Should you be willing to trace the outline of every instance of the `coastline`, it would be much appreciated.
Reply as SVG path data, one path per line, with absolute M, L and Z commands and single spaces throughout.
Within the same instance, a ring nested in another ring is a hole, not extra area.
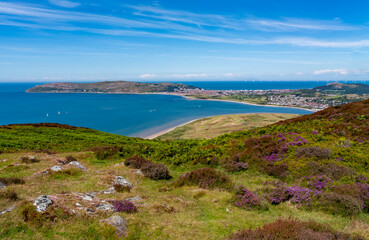
M 245 113 L 233 114 L 229 114 L 215 115 L 199 118 L 194 119 L 181 124 L 175 126 L 161 131 L 154 134 L 148 135 L 150 136 L 143 137 L 143 139 L 153 140 L 154 139 L 165 134 L 174 130 L 178 128 L 194 122 L 202 119 L 219 116 L 236 115 L 244 115 L 261 114 L 280 114 L 278 113 L 261 113 L 257 112 L 259 113 Z

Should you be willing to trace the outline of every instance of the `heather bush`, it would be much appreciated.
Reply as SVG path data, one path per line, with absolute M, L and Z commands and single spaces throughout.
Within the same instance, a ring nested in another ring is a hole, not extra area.
M 345 216 L 351 216 L 360 214 L 362 211 L 362 205 L 359 200 L 353 197 L 347 195 L 343 195 L 332 192 L 328 192 L 321 195 L 317 204 L 320 209 L 328 213 L 334 214 L 339 214 Z
M 142 157 L 134 155 L 133 157 L 127 158 L 125 162 L 124 161 L 124 165 L 135 169 L 139 169 L 143 167 L 146 163 L 147 164 L 152 162 Z
M 41 161 L 36 158 L 32 156 L 30 157 L 21 157 L 20 161 L 23 163 L 28 164 L 37 163 Z
M 222 165 L 224 169 L 225 169 L 230 172 L 237 172 L 244 171 L 248 169 L 248 163 L 240 162 L 236 162 L 238 161 L 233 160 L 226 158 L 228 159 L 225 159 Z
M 317 146 L 312 146 L 314 147 L 304 147 L 296 149 L 296 155 L 299 157 L 313 158 L 312 157 L 319 159 L 326 159 L 330 158 L 331 154 L 331 150 L 327 148 L 321 148 Z
M 113 186 L 115 191 L 118 192 L 130 192 L 130 191 L 132 188 L 132 186 L 130 185 L 114 184 Z
M 304 178 L 309 182 L 307 184 L 308 188 L 320 191 L 323 190 L 324 190 L 330 185 L 333 183 L 333 180 L 328 177 L 321 175 L 317 176 L 309 176 Z
M 354 198 L 358 200 L 361 204 L 363 210 L 365 211 L 369 211 L 369 185 L 365 183 L 362 183 L 358 182 L 360 183 L 351 184 L 347 184 L 338 186 L 334 186 L 332 190 L 335 193 L 341 195 L 346 195 Z
M 269 175 L 272 176 L 283 179 L 284 178 L 288 176 L 288 165 L 287 163 L 277 164 L 273 163 L 269 163 L 263 167 L 263 171 Z
M 0 177 L 0 182 L 1 182 L 6 185 L 17 184 L 23 184 L 26 182 L 23 179 L 15 177 L 10 177 L 6 178 Z
M 124 200 L 123 201 L 115 200 L 117 201 L 113 201 L 113 205 L 116 212 L 121 212 L 132 213 L 137 211 L 137 209 L 135 205 L 132 202 Z
M 232 234 L 226 239 L 231 240 L 258 240 L 262 239 L 267 240 L 284 240 L 288 239 L 299 240 L 328 240 L 332 239 L 339 240 L 364 240 L 364 238 L 343 233 L 336 231 L 328 225 L 318 223 L 314 221 L 310 221 L 304 222 L 298 220 L 290 219 L 278 219 L 277 221 L 270 223 L 266 224 L 262 227 L 254 230 L 243 230 L 237 233 Z
M 263 207 L 262 201 L 261 200 L 259 196 L 253 193 L 249 190 L 246 188 L 242 186 L 241 185 L 237 191 L 236 191 L 234 199 L 233 197 L 233 202 L 234 206 L 248 210 L 253 209 L 259 209 Z
M 221 172 L 216 170 L 212 168 L 203 168 L 185 174 L 180 176 L 178 180 L 176 181 L 175 185 L 178 187 L 186 185 L 191 186 L 197 186 L 201 188 L 208 189 L 215 189 L 215 188 L 227 190 L 232 190 L 233 188 L 233 184 L 230 178 L 226 175 Z
M 17 201 L 19 199 L 18 195 L 14 190 L 6 189 L 7 190 L 0 191 L 0 199 L 6 199 L 12 201 Z
M 104 147 L 95 147 L 91 149 L 95 154 L 95 157 L 100 160 L 104 160 L 112 158 L 118 155 L 120 151 L 118 147 L 116 146 L 108 146 Z
M 167 180 L 172 178 L 169 173 L 169 172 L 168 168 L 164 165 L 159 163 L 147 163 L 142 166 L 141 171 L 143 172 L 144 176 L 150 178 L 154 180 Z
M 310 175 L 314 175 L 316 176 L 320 175 L 324 175 L 334 180 L 338 180 L 345 176 L 353 176 L 355 173 L 355 171 L 349 168 L 335 164 L 336 163 L 329 163 L 325 165 L 320 164 L 316 162 L 310 162 L 307 164 L 309 171 Z

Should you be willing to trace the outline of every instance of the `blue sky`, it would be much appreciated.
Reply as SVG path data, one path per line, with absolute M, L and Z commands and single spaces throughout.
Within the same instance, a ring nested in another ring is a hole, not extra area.
M 0 81 L 35 81 L 39 82 L 64 81 L 138 80 L 146 81 L 223 80 L 369 80 L 369 2 L 361 0 L 227 0 L 206 0 L 186 1 L 164 0 L 133 0 L 129 1 L 107 0 L 62 0 L 0 1 Z

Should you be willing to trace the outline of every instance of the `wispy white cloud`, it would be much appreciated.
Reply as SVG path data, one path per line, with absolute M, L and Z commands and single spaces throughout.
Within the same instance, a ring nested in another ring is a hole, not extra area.
M 140 79 L 155 78 L 158 76 L 155 74 L 143 74 L 139 76 Z
M 50 3 L 54 5 L 66 8 L 75 8 L 81 5 L 80 3 L 70 1 L 66 0 L 49 0 Z
M 231 73 L 220 74 L 202 73 L 181 73 L 179 74 L 157 75 L 158 74 L 144 74 L 139 76 L 138 78 L 141 79 L 216 79 L 220 78 L 224 79 L 227 78 L 232 79 L 241 77 L 246 75 Z
M 349 70 L 347 69 L 326 69 L 322 70 L 318 70 L 313 72 L 314 75 L 331 74 L 336 74 L 345 75 L 349 74 Z

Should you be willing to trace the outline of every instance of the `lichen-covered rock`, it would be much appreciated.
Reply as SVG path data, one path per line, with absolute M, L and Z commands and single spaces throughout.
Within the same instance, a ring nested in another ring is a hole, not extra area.
M 6 185 L 1 182 L 0 183 L 0 189 L 2 189 L 6 187 Z
M 102 192 L 105 194 L 112 194 L 116 193 L 114 186 L 112 186 L 108 188 L 108 189 Z
M 139 168 L 136 172 L 136 174 L 143 176 L 145 175 L 143 173 Z
M 43 195 L 39 197 L 38 197 L 33 204 L 35 207 L 36 205 L 36 209 L 38 212 L 42 212 L 46 210 L 49 206 L 53 204 L 53 202 L 48 196 L 44 195 Z
M 116 230 L 118 235 L 123 236 L 127 235 L 126 234 L 127 226 L 126 220 L 124 218 L 117 215 L 114 215 L 106 219 L 102 220 L 101 221 L 113 226 Z
M 73 161 L 68 164 L 84 171 L 88 169 L 82 165 L 82 164 L 77 161 Z
M 133 197 L 125 199 L 124 200 L 132 202 L 142 201 L 143 200 L 140 196 L 137 196 Z
M 53 172 L 63 171 L 62 170 L 64 169 L 60 166 L 56 165 L 52 167 L 49 169 Z
M 108 211 L 114 210 L 114 206 L 111 204 L 104 204 L 100 203 L 96 205 L 96 208 L 97 210 Z
M 132 188 L 133 186 L 134 185 L 127 180 L 121 176 L 116 176 L 115 179 L 114 183 L 112 184 L 116 185 L 120 185 Z

